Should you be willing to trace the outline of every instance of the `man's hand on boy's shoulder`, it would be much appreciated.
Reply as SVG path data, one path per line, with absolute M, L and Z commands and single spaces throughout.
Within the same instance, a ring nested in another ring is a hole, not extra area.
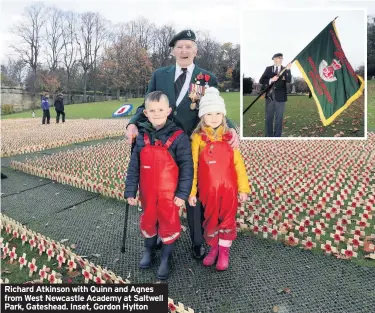
M 175 205 L 179 207 L 181 207 L 185 202 L 184 200 L 176 196 L 175 195 L 174 201 Z
M 235 129 L 234 128 L 230 128 L 229 131 L 231 132 L 232 136 L 231 140 L 228 142 L 230 146 L 234 149 L 237 149 L 239 146 L 239 137 Z
M 131 124 L 127 126 L 125 135 L 126 139 L 129 144 L 132 144 L 133 140 L 137 137 L 138 133 L 138 128 L 135 124 Z

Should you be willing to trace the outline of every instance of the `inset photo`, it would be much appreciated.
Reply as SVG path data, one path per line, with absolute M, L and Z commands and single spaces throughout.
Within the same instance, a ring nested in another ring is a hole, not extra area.
M 366 59 L 367 9 L 339 9 L 287 9 L 285 10 L 251 10 L 242 12 L 241 33 L 241 68 L 242 80 L 241 89 L 242 93 L 241 102 L 242 111 L 241 126 L 241 138 L 299 138 L 306 137 L 332 139 L 340 138 L 363 139 L 367 138 L 366 106 Z

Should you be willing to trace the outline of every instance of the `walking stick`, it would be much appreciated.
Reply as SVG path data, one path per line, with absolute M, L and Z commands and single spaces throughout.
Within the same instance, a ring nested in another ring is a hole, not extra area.
M 125 248 L 127 235 L 127 231 L 128 219 L 129 209 L 130 205 L 129 205 L 128 201 L 126 201 L 125 210 L 125 215 L 124 224 L 123 235 L 121 251 L 123 253 L 125 252 Z M 132 154 L 135 144 L 135 140 L 134 140 L 131 147 L 131 154 Z
M 125 248 L 127 233 L 128 218 L 129 208 L 129 204 L 130 203 L 126 202 L 125 211 L 125 217 L 124 226 L 123 235 L 121 251 L 123 253 L 125 252 Z

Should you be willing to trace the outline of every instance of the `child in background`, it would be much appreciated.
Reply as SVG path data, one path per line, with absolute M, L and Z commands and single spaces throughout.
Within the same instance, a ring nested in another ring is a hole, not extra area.
M 160 91 L 150 92 L 146 98 L 144 113 L 149 120 L 139 124 L 139 131 L 128 167 L 124 195 L 130 205 L 137 205 L 136 195 L 139 187 L 140 198 L 143 211 L 140 222 L 141 233 L 145 238 L 145 251 L 139 265 L 142 269 L 150 267 L 155 251 L 157 240 L 157 235 L 159 235 L 163 243 L 161 262 L 157 274 L 157 278 L 163 280 L 168 278 L 169 272 L 168 262 L 172 254 L 174 242 L 180 235 L 181 227 L 179 213 L 180 208 L 188 198 L 191 190 L 193 177 L 193 165 L 191 151 L 191 144 L 188 136 L 168 118 L 171 110 L 167 96 Z
M 48 94 L 44 94 L 42 97 L 41 107 L 43 111 L 42 125 L 43 124 L 45 124 L 47 119 L 47 124 L 50 124 L 50 114 L 48 98 L 49 97 Z
M 226 270 L 229 265 L 229 253 L 232 242 L 236 237 L 236 216 L 238 205 L 238 192 L 241 202 L 245 202 L 250 189 L 245 166 L 239 150 L 233 150 L 227 142 L 232 138 L 225 120 L 226 111 L 224 101 L 216 88 L 208 87 L 200 101 L 199 108 L 199 116 L 201 120 L 192 136 L 192 151 L 194 166 L 194 177 L 192 189 L 189 199 L 189 205 L 196 206 L 197 192 L 204 208 L 204 220 L 203 224 L 205 241 L 211 247 L 210 251 L 203 261 L 204 266 L 212 266 L 217 259 L 216 270 Z

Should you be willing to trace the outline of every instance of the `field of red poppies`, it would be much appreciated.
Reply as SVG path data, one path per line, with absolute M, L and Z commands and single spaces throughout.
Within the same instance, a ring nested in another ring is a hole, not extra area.
M 75 143 L 82 142 L 110 137 L 123 135 L 127 121 L 123 119 L 93 119 L 87 120 L 81 119 L 73 120 L 69 120 L 65 123 L 55 124 L 54 121 L 48 125 L 42 125 L 39 119 L 28 118 L 30 119 L 18 119 L 2 120 L 1 125 L 2 140 L 1 141 L 1 156 L 4 157 L 33 152 L 69 145 Z
M 246 165 L 252 192 L 248 202 L 239 208 L 237 222 L 240 229 L 262 235 L 263 237 L 281 241 L 290 246 L 298 246 L 305 249 L 317 249 L 341 258 L 364 258 L 375 259 L 375 185 L 375 134 L 370 132 L 368 140 L 344 141 L 242 141 L 240 146 Z M 12 161 L 12 167 L 37 176 L 46 177 L 62 183 L 123 200 L 124 178 L 130 155 L 130 149 L 123 139 L 108 143 L 71 150 L 22 162 Z

